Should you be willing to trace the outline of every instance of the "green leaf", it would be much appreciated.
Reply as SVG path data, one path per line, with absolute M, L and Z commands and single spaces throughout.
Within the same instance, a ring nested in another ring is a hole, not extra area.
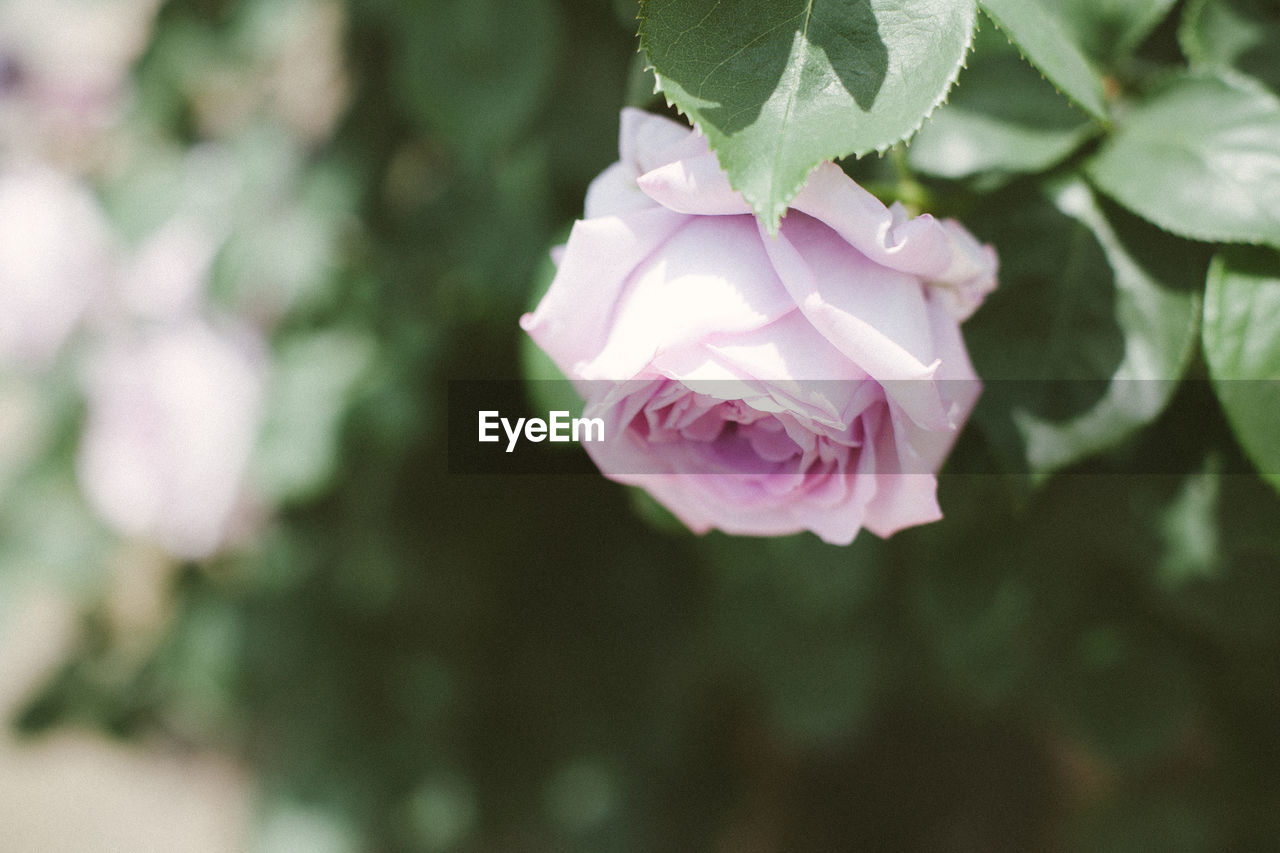
M 1176 234 L 1207 241 L 1280 244 L 1280 99 L 1255 84 L 1212 76 L 1182 75 L 1126 117 L 1109 142 L 1087 166 L 1088 174 L 1100 189 L 1143 217 Z
M 935 111 L 908 148 L 908 163 L 916 170 L 944 178 L 956 179 L 982 173 L 1014 173 L 1043 171 L 1061 161 L 1098 130 L 1096 125 L 1068 104 L 1036 71 L 1023 62 L 1015 49 L 992 26 L 981 29 L 975 41 L 974 52 L 951 94 L 945 109 Z
M 965 331 L 979 373 L 989 384 L 974 416 L 1009 458 L 1015 444 L 1025 469 L 1040 477 L 1115 445 L 1156 418 L 1168 402 L 1193 350 L 1198 305 L 1193 291 L 1204 267 L 1197 260 L 1195 248 L 1119 211 L 1103 211 L 1083 180 L 1072 178 L 1049 187 L 1049 204 L 1008 204 L 979 232 L 1001 235 L 1001 285 Z
M 1280 42 L 1280 7 L 1270 0 L 1193 0 L 1187 6 L 1179 29 L 1178 38 L 1183 51 L 1196 67 L 1212 69 L 1234 68 L 1267 84 L 1272 90 L 1280 92 L 1280 51 L 1275 48 Z
M 1056 5 L 1062 20 L 1073 33 L 1077 44 L 1091 57 L 1107 66 L 1133 52 L 1169 12 L 1176 0 L 1057 0 Z
M 1076 42 L 1071 28 L 1065 23 L 1057 6 L 1042 0 L 980 0 L 980 5 L 1025 53 L 1028 59 L 1052 82 L 1074 101 L 1096 117 L 1105 119 L 1107 115 L 1101 76 Z
M 1099 404 L 1065 423 L 1051 423 L 1029 412 L 1017 420 L 1027 441 L 1028 457 L 1035 469 L 1046 471 L 1063 467 L 1087 455 L 1113 445 L 1156 418 L 1168 402 L 1192 354 L 1198 306 L 1193 294 L 1178 286 L 1177 277 L 1187 271 L 1158 270 L 1149 259 L 1138 256 L 1138 245 L 1152 246 L 1151 236 L 1131 233 L 1128 240 L 1113 225 L 1082 181 L 1071 180 L 1051 189 L 1054 205 L 1086 226 L 1099 242 L 1115 277 L 1116 296 L 1115 317 L 1124 338 L 1124 353 Z
M 826 160 L 882 150 L 911 135 L 946 94 L 958 72 L 972 37 L 976 13 L 973 0 L 744 0 L 644 0 L 641 10 L 641 41 L 664 94 L 703 131 L 729 177 L 763 221 L 773 229 L 814 166 Z
M 1266 480 L 1280 490 L 1280 253 L 1262 248 L 1232 248 L 1215 255 L 1209 270 L 1204 310 L 1203 341 L 1205 354 L 1216 391 L 1239 442 Z

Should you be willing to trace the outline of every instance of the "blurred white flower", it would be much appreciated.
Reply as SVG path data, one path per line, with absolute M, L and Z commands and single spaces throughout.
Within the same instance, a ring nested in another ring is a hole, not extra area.
M 0 171 L 0 293 L 0 365 L 43 368 L 52 360 L 89 304 L 104 289 L 111 274 L 113 255 L 111 234 L 90 192 L 65 175 L 40 165 Z
M 261 342 L 256 336 L 190 319 L 145 332 L 137 342 L 111 341 L 89 375 L 88 415 L 78 458 L 78 473 L 85 496 L 105 520 L 125 536 L 151 540 L 176 556 L 195 559 L 211 555 L 227 542 L 242 504 L 244 476 L 259 428 L 266 375 Z
M 20 149 L 84 148 L 88 137 L 117 120 L 119 108 L 131 66 L 146 45 L 159 0 L 0 0 L 0 61 L 4 69 L 0 83 L 0 138 Z

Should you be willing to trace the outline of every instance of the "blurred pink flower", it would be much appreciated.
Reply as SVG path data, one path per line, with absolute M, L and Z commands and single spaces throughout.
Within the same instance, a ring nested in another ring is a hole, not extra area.
M 192 320 L 145 332 L 137 342 L 114 341 L 94 364 L 89 380 L 87 420 L 79 452 L 78 471 L 83 492 L 102 517 L 122 534 L 153 541 L 174 555 L 194 559 L 211 555 L 226 543 L 242 498 L 243 480 L 258 433 L 267 374 L 257 338 Z

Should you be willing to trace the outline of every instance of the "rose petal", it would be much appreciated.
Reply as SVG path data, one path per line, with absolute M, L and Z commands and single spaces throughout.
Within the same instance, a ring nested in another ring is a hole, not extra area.
M 617 303 L 609 326 L 607 343 L 597 357 L 575 369 L 583 379 L 613 379 L 630 377 L 649 367 L 656 357 L 667 351 L 699 346 L 711 336 L 739 333 L 758 328 L 794 309 L 794 304 L 777 279 L 758 240 L 754 239 L 756 225 L 752 217 L 691 218 L 686 226 L 673 232 L 659 251 L 637 265 Z
M 888 209 L 870 193 L 858 185 L 833 163 L 824 163 L 814 170 L 805 186 L 792 202 L 792 210 L 802 212 L 821 220 L 867 257 L 882 265 L 915 275 L 955 294 L 951 307 L 958 320 L 967 318 L 995 286 L 996 258 L 994 250 L 981 244 L 954 221 L 940 222 L 927 213 L 911 219 L 899 203 Z
M 941 274 L 929 282 L 933 286 L 932 290 L 947 308 L 949 313 L 958 321 L 963 321 L 972 315 L 995 288 L 998 263 L 995 251 L 991 246 L 981 244 L 965 229 L 953 220 L 942 220 L 941 225 L 953 245 L 952 265 Z
M 676 212 L 704 215 L 751 214 L 751 208 L 739 193 L 732 188 L 715 155 L 705 149 L 700 155 L 658 167 L 640 175 L 637 181 L 639 187 L 649 198 Z
M 692 134 L 689 128 L 666 118 L 633 108 L 625 108 L 621 115 L 619 138 L 620 159 L 595 178 L 589 185 L 584 206 L 584 217 L 589 219 L 603 216 L 620 215 L 652 206 L 656 203 L 642 192 L 636 182 L 637 177 L 650 170 L 677 161 L 683 157 L 705 152 L 705 142 Z
M 588 187 L 584 205 L 584 215 L 587 220 L 607 216 L 618 216 L 647 208 L 654 207 L 658 204 L 642 192 L 637 184 L 634 169 L 621 162 L 612 165 L 593 180 Z
M 775 237 L 765 237 L 765 247 L 782 282 L 812 325 L 857 366 L 885 386 L 909 416 L 928 429 L 949 427 L 946 409 L 931 381 L 939 367 L 937 360 L 923 361 L 932 356 L 931 332 L 924 318 L 924 302 L 919 283 L 878 265 L 830 240 L 818 244 L 809 224 L 794 221 Z M 793 236 L 818 256 L 802 255 L 792 240 Z M 824 277 L 815 274 L 814 261 Z
M 604 347 L 612 313 L 633 269 L 690 220 L 659 206 L 624 217 L 607 217 L 577 222 L 573 228 L 557 275 L 535 311 L 521 317 L 520 324 L 565 374 L 574 377 L 578 365 L 596 357 Z
M 628 107 L 622 110 L 620 119 L 619 148 L 621 162 L 631 170 L 633 178 L 660 166 L 673 162 L 687 153 L 692 141 L 694 153 L 707 147 L 705 141 L 695 135 L 689 127 L 665 117 L 634 108 Z
M 931 474 L 880 474 L 875 476 L 876 496 L 866 505 L 863 526 L 878 536 L 885 538 L 903 529 L 939 520 L 943 517 L 936 498 L 937 478 Z
M 796 414 L 828 426 L 848 425 L 866 403 L 855 404 L 864 392 L 863 385 L 869 378 L 867 373 L 854 364 L 819 333 L 801 312 L 793 311 L 764 327 L 732 338 L 724 344 L 712 343 L 706 346 L 707 356 L 739 375 L 767 381 L 774 399 Z
M 708 343 L 707 350 L 746 375 L 762 380 L 832 382 L 865 380 L 868 374 L 848 359 L 826 338 L 817 331 L 803 313 L 793 309 L 768 325 L 726 340 L 718 339 Z
M 792 210 L 802 212 L 823 222 L 868 258 L 884 266 L 930 279 L 941 274 L 952 264 L 951 251 L 938 223 L 929 215 L 909 220 L 900 205 L 887 209 L 877 198 L 852 180 L 834 163 L 823 163 L 811 173 L 806 184 L 792 202 Z

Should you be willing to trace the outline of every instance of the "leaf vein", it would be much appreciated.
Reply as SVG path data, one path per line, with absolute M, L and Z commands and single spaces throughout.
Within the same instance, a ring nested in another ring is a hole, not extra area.
M 796 102 L 801 78 L 809 53 L 807 49 L 809 24 L 812 18 L 814 0 L 809 0 L 802 15 L 804 20 L 800 33 L 800 56 L 795 68 L 781 120 L 781 128 L 785 128 L 789 122 Z M 770 178 L 771 182 L 775 181 L 780 168 L 784 144 L 786 140 L 785 133 L 779 131 L 775 147 Z

